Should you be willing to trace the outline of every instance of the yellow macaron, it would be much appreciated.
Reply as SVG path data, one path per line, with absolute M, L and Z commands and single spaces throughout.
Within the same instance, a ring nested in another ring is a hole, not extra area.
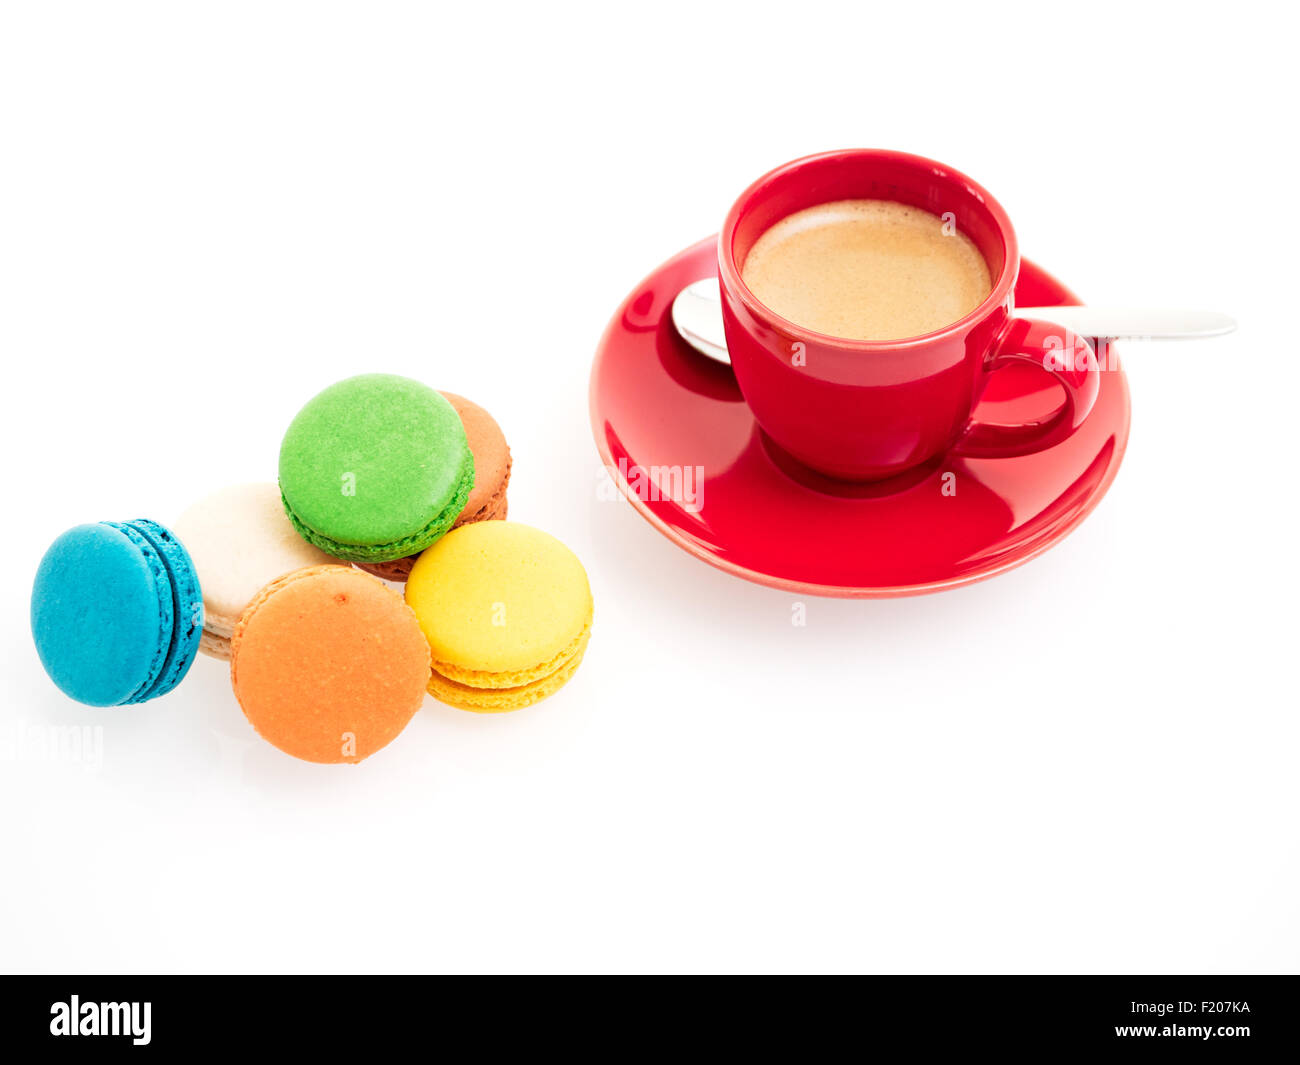
M 468 524 L 454 529 L 420 555 L 407 580 L 405 595 L 429 644 L 434 669 L 427 689 L 436 699 L 475 712 L 502 712 L 526 707 L 554 693 L 568 681 L 581 662 L 590 634 L 594 606 L 586 572 L 574 553 L 551 535 L 518 522 L 497 521 Z

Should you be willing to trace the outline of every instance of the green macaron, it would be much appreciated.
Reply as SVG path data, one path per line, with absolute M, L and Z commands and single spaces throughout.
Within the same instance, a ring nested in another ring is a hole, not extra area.
M 335 557 L 354 562 L 381 562 L 417 554 L 450 530 L 465 505 L 474 482 L 474 464 L 461 419 L 445 397 L 418 381 L 394 375 L 367 374 L 340 381 L 312 398 L 292 421 L 283 439 L 279 459 L 279 483 L 286 513 L 300 534 L 312 544 Z

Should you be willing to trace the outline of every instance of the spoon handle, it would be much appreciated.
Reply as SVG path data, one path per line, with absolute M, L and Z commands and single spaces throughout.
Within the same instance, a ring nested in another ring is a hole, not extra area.
M 1231 317 L 1213 311 L 1136 308 L 1112 308 L 1089 306 L 1055 306 L 1051 307 L 1016 307 L 1015 317 L 1045 318 L 1061 325 L 1078 336 L 1098 340 L 1194 339 L 1217 336 L 1233 331 L 1237 325 Z M 719 294 L 716 279 L 703 279 L 684 288 L 673 301 L 672 314 L 674 325 L 684 339 L 703 354 L 722 362 L 729 362 L 721 315 Z
M 1069 329 L 1077 335 L 1090 338 L 1119 340 L 1194 339 L 1223 335 L 1234 330 L 1237 324 L 1231 317 L 1217 312 L 1179 309 L 1123 308 L 1092 306 L 1055 306 L 1039 308 L 1016 307 L 1013 312 L 1016 317 L 1035 318 L 1044 317 Z

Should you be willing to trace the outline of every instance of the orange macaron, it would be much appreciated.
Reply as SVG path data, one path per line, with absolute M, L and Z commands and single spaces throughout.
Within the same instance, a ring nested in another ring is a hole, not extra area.
M 231 635 L 231 680 L 236 698 L 253 728 L 270 743 L 294 757 L 317 763 L 356 763 L 384 747 L 402 731 L 423 702 L 430 674 L 430 650 L 416 617 L 400 595 L 373 577 L 344 565 L 321 565 L 293 572 L 270 583 L 251 600 Z

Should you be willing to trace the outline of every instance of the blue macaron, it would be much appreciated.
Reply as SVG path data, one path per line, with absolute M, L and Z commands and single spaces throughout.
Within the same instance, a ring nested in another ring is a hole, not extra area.
M 38 654 L 49 677 L 69 697 L 91 706 L 114 706 L 144 702 L 168 693 L 183 679 L 197 655 L 203 627 L 202 593 L 193 564 L 183 545 L 162 525 L 143 519 L 119 523 L 107 522 L 75 526 L 57 538 L 47 551 L 36 573 L 31 602 L 31 626 Z

